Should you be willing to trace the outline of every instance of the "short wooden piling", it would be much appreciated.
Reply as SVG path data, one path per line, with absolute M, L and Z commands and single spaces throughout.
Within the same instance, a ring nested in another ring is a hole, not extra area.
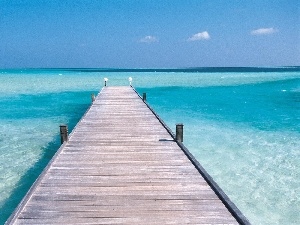
M 146 99 L 146 93 L 143 93 L 143 100 L 145 103 Z
M 60 125 L 60 129 L 61 143 L 62 144 L 67 141 L 68 141 L 68 129 L 67 125 Z
M 95 94 L 91 94 L 92 103 L 93 102 L 95 101 Z
M 183 142 L 183 126 L 185 126 L 181 123 L 177 124 L 176 125 L 176 140 L 179 142 Z

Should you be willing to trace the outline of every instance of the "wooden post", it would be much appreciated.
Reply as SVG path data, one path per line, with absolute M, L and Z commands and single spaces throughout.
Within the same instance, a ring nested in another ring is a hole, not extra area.
M 146 99 L 146 93 L 143 93 L 143 100 L 145 103 Z
M 96 101 L 95 100 L 95 94 L 94 93 L 92 94 L 91 95 L 92 102 Z
M 179 142 L 183 142 L 183 126 L 184 126 L 181 122 L 180 124 L 176 124 L 176 140 Z
M 61 143 L 62 144 L 67 141 L 68 141 L 68 129 L 67 125 L 60 125 L 60 129 Z

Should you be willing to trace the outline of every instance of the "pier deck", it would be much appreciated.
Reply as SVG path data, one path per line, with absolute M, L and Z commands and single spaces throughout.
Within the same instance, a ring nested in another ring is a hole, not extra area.
M 212 189 L 203 178 L 179 146 L 153 113 L 131 87 L 104 87 L 91 107 L 78 124 L 70 136 L 68 141 L 60 149 L 7 222 L 9 224 L 140 224 L 238 224 L 237 219 L 232 215 Z

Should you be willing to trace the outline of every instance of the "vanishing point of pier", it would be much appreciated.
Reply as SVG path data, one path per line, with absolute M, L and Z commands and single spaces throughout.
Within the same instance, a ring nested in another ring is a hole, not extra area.
M 172 133 L 144 101 L 139 96 L 131 86 L 126 87 L 104 87 L 91 106 L 71 134 L 68 141 L 64 143 L 37 180 L 7 222 L 8 224 L 151 224 L 250 224 L 248 221 L 181 143 L 177 141 Z

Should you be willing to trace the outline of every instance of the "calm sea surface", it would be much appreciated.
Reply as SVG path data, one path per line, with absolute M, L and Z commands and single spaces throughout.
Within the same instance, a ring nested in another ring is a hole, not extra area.
M 184 122 L 184 143 L 231 199 L 253 224 L 300 224 L 300 74 L 300 68 L 274 68 L 270 69 L 250 68 L 206 68 L 174 70 L 128 70 L 94 69 L 0 70 L 0 224 L 4 223 L 59 147 L 59 124 L 67 123 L 71 131 L 91 103 L 91 93 L 97 93 L 103 85 L 103 78 L 108 77 L 108 85 L 128 85 L 128 77 L 133 77 L 133 85 L 139 93 L 147 92 L 147 100 L 150 104 L 173 131 L 176 123 Z

